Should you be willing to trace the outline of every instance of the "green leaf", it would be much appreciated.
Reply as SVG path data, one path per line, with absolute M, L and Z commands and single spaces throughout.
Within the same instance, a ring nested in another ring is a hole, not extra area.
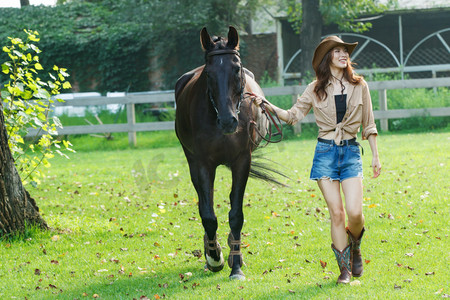
M 70 82 L 66 81 L 63 83 L 63 89 L 69 89 L 73 86 L 71 86 Z
M 61 122 L 57 116 L 53 116 L 53 121 L 57 127 L 63 128 L 63 126 Z M 63 142 L 65 142 L 64 140 Z
M 41 64 L 39 63 L 37 63 L 33 66 L 35 66 L 35 69 L 39 70 L 43 70 L 43 68 Z
M 9 74 L 10 70 L 9 71 L 9 67 L 4 64 L 2 64 L 2 72 L 6 74 Z

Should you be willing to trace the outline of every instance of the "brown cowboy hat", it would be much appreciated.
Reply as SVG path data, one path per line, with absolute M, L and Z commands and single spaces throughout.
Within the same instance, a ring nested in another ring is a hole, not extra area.
M 351 55 L 351 54 L 355 48 L 357 46 L 358 42 L 352 43 L 346 43 L 342 41 L 339 37 L 335 36 L 329 36 L 322 40 L 315 50 L 312 62 L 313 69 L 314 69 L 316 73 L 319 66 L 319 65 L 323 59 L 327 52 L 328 52 L 335 47 L 339 46 L 343 46 L 347 48 L 348 54 Z

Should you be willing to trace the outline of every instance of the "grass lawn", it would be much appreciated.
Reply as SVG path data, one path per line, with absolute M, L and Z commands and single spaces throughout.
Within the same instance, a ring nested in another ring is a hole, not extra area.
M 197 207 L 197 197 L 191 183 L 186 162 L 180 146 L 161 149 L 143 149 L 84 151 L 71 155 L 71 159 L 55 158 L 38 188 L 26 187 L 36 200 L 44 218 L 52 229 L 46 232 L 30 229 L 21 237 L 0 241 L 0 299 L 161 299 L 274 299 L 435 299 L 450 296 L 449 153 L 450 134 L 445 132 L 378 136 L 379 152 L 383 166 L 381 178 L 371 179 L 371 154 L 368 142 L 364 140 L 364 210 L 367 231 L 362 242 L 365 274 L 347 286 L 336 286 L 338 267 L 330 247 L 329 218 L 325 203 L 315 182 L 308 180 L 315 140 L 288 141 L 261 149 L 265 156 L 278 163 L 291 179 L 286 181 L 288 188 L 275 187 L 253 179 L 249 180 L 244 202 L 245 221 L 242 238 L 246 280 L 230 282 L 228 265 L 219 273 L 204 272 L 203 231 Z M 226 259 L 229 251 L 227 244 L 230 179 L 230 172 L 221 166 L 216 177 L 215 210 L 219 220 L 218 236 Z

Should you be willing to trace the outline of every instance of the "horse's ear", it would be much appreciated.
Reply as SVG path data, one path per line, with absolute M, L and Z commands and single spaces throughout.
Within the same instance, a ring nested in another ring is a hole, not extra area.
M 229 29 L 228 35 L 228 39 L 227 46 L 232 49 L 238 49 L 239 47 L 239 38 L 237 30 L 232 26 L 230 26 Z
M 210 50 L 214 47 L 214 43 L 211 38 L 205 27 L 203 27 L 200 34 L 200 39 L 203 50 L 206 51 Z

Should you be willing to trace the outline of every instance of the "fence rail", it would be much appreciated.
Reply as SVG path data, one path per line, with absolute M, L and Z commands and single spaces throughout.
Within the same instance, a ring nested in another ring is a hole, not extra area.
M 162 103 L 174 103 L 174 91 L 164 91 L 162 92 L 122 93 L 109 93 L 105 97 L 98 94 L 62 94 L 59 98 L 63 98 L 66 102 L 55 102 L 55 106 L 61 107 L 94 106 L 117 104 L 126 105 L 127 111 L 127 123 L 117 124 L 84 125 L 80 126 L 67 126 L 57 131 L 61 135 L 84 134 L 121 132 L 128 132 L 129 140 L 130 145 L 137 145 L 136 132 L 149 131 L 174 130 L 174 121 L 136 123 L 135 112 L 135 104 L 151 103 L 155 104 Z M 379 90 L 379 99 L 380 109 L 374 112 L 375 119 L 380 120 L 381 130 L 388 131 L 388 119 L 404 118 L 422 116 L 450 116 L 450 107 L 415 109 L 408 109 L 388 110 L 388 103 L 387 90 L 398 89 L 425 88 L 450 87 L 450 77 L 442 78 L 420 79 L 368 82 L 370 90 Z M 286 95 L 291 95 L 293 101 L 305 90 L 306 86 L 287 86 L 283 87 L 262 88 L 266 97 Z M 301 123 L 310 123 L 315 122 L 313 114 L 309 114 Z M 35 135 L 37 131 L 33 130 L 28 135 Z

